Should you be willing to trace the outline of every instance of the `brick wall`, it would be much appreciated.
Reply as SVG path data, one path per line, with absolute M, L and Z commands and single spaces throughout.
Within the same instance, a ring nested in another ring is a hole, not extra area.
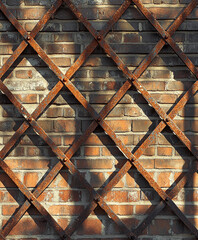
M 36 37 L 37 42 L 60 68 L 65 73 L 92 39 L 91 35 L 63 4 L 57 12 L 40 33 Z M 164 110 L 168 111 L 177 102 L 196 80 L 187 68 L 170 47 L 166 45 L 139 79 L 141 83 L 156 100 Z M 31 114 L 59 80 L 34 51 L 31 47 L 27 48 L 2 79 L 5 84 Z M 195 158 L 167 126 L 157 137 L 140 158 L 140 162 L 164 191 L 175 184 L 195 163 Z M 86 179 L 96 190 L 106 185 L 127 160 L 101 127 L 97 127 L 72 158 L 72 161 Z M 127 93 L 110 113 L 106 119 L 116 134 L 133 153 L 153 130 L 160 120 L 154 109 L 150 107 L 135 87 L 131 87 Z M 133 71 L 161 38 L 132 4 L 105 39 L 127 66 Z M 126 78 L 109 57 L 98 47 L 72 79 L 73 84 L 80 90 L 90 104 L 99 112 L 124 83 Z M 133 166 L 129 171 L 109 193 L 105 196 L 105 200 L 129 229 L 135 229 L 148 214 L 150 207 L 159 203 L 160 198 Z M 59 147 L 65 151 L 72 145 L 73 141 L 83 133 L 92 121 L 90 115 L 72 95 L 67 89 L 62 90 L 40 117 L 38 122 Z M 4 160 L 13 170 L 21 181 L 31 190 L 35 189 L 59 160 L 48 146 L 30 127 Z M 38 199 L 60 225 L 65 229 L 69 226 L 92 200 L 91 196 L 78 179 L 71 175 L 65 166 Z M 138 239 L 179 239 L 191 240 L 196 238 L 191 233 L 167 206 L 140 235 Z M 126 237 L 104 211 L 97 207 L 83 224 L 72 234 L 72 239 L 126 239 Z M 30 207 L 28 211 L 5 239 L 59 239 L 58 235 L 34 207 Z M 27 31 L 31 31 L 35 25 L 55 0 L 3 0 L 5 4 L 16 17 Z M 97 30 L 101 29 L 122 3 L 122 0 L 74 0 L 74 2 Z M 0 170 L 0 223 L 2 227 L 6 224 L 25 200 L 23 195 L 4 172 Z M 195 65 L 198 65 L 198 23 L 198 9 L 197 7 L 172 37 Z M 2 149 L 23 121 L 23 117 L 10 102 L 5 95 L 0 94 L 0 145 Z M 173 200 L 194 225 L 198 226 L 198 188 L 197 173 L 194 172 L 186 185 Z M 166 29 L 190 1 L 186 0 L 142 0 L 145 5 L 161 23 Z M 197 107 L 198 101 L 197 94 L 188 101 L 185 108 L 176 115 L 175 121 L 180 128 L 196 146 L 198 142 Z M 20 35 L 0 12 L 0 65 L 3 65 L 22 40 Z

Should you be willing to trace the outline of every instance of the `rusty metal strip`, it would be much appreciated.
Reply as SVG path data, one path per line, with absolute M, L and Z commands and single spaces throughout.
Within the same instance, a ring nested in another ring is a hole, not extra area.
M 90 193 L 93 194 L 93 193 L 98 195 L 93 189 L 90 184 L 86 181 L 74 166 L 71 162 L 60 149 L 55 144 L 51 139 L 39 125 L 32 117 L 27 111 L 17 100 L 13 95 L 1 81 L 0 84 L 0 88 L 7 96 L 19 111 L 32 126 L 34 129 L 43 139 L 51 148 L 54 153 L 60 158 L 70 170 L 73 174 L 77 174 L 78 177 L 85 186 Z M 104 200 L 101 199 L 101 196 L 100 199 L 102 203 L 101 207 L 104 206 L 104 210 L 108 209 L 108 210 L 107 214 L 111 216 L 122 229 L 124 228 L 124 225 L 120 219 L 119 221 L 117 217 L 115 220 L 115 214 L 109 207 L 109 206 L 104 203 Z M 127 228 L 125 226 L 125 232 Z M 37 201 L 36 204 L 38 204 Z M 130 232 L 129 229 L 128 232 Z M 44 211 L 43 209 L 42 212 Z
M 182 51 L 171 37 L 168 37 L 166 40 L 166 41 L 169 45 L 179 57 L 184 63 L 187 67 L 193 74 L 198 80 L 198 71 L 196 67 L 183 51 Z
M 52 6 L 44 15 L 40 21 L 39 21 L 33 29 L 30 34 L 31 37 L 35 38 L 38 33 L 39 32 L 41 31 L 48 21 L 53 15 L 60 7 L 62 3 L 62 0 L 57 0 Z
M 26 41 L 24 40 L 17 48 L 12 55 L 13 56 L 10 56 L 6 62 L 2 67 L 0 70 L 0 78 L 4 77 L 3 76 L 13 64 L 18 58 L 24 50 L 28 45 Z
M 150 64 L 150 62 L 154 59 L 155 55 L 156 57 L 166 43 L 166 41 L 162 39 L 160 39 L 156 45 L 149 54 L 140 64 L 140 66 L 138 66 L 134 72 L 134 76 L 135 74 L 136 78 L 139 78 L 141 75 L 146 69 Z M 188 5 L 179 15 L 172 24 L 168 27 L 167 31 L 170 36 L 172 36 L 179 27 L 191 13 L 196 6 L 197 4 L 197 0 L 192 0 Z
M 198 155 L 198 151 L 194 148 L 189 140 L 178 127 L 166 114 L 155 100 L 141 84 L 136 80 L 137 78 L 130 71 L 113 50 L 106 42 L 102 37 L 97 34 L 97 32 L 87 20 L 78 10 L 73 4 L 70 0 L 64 0 L 68 5 L 71 10 L 76 16 L 85 26 L 93 36 L 94 38 L 98 40 L 100 45 L 104 50 L 114 61 L 127 77 L 132 80 L 133 85 L 135 86 L 137 90 L 139 90 L 148 103 L 155 109 L 158 114 L 167 124 L 178 137 L 197 158 Z M 158 22 L 142 4 L 141 4 L 139 0 L 135 1 L 136 5 L 138 4 L 138 7 L 149 20 L 156 29 L 165 39 L 166 37 L 166 32 L 165 31 Z M 88 112 L 92 111 L 89 107 Z M 193 6 L 196 7 L 195 3 Z M 163 34 L 160 32 L 164 31 Z
M 195 76 L 197 79 L 198 77 L 198 72 L 196 68 L 192 62 L 187 56 L 178 46 L 167 31 L 164 30 L 164 29 L 159 23 L 153 16 L 149 10 L 142 4 L 140 0 L 132 0 L 141 12 L 148 20 L 152 25 L 158 32 L 160 35 L 170 46 L 180 58 L 189 69 Z M 198 1 L 196 0 L 192 0 L 191 5 L 191 9 L 194 9 L 198 3 Z M 181 17 L 179 20 L 178 18 L 178 24 L 182 21 Z
M 28 45 L 28 43 L 24 40 L 23 40 L 14 52 L 8 59 L 5 63 L 0 70 L 0 78 L 4 77 L 3 76 L 7 71 L 13 64 L 21 54 L 26 48 Z M 55 7 L 53 6 L 50 8 L 42 18 L 36 25 L 33 29 L 30 34 L 30 36 L 34 38 L 37 34 L 40 30 L 41 31 L 44 26 L 57 9 L 60 7 L 62 0 L 58 0 L 55 4 Z M 14 17 L 10 11 L 9 10 L 5 10 L 7 19 L 10 21 L 9 17 L 12 16 Z M 3 7 L 4 11 L 6 8 L 4 4 L 0 1 L 0 11 Z M 22 29 L 22 33 L 27 34 L 21 25 L 19 23 L 19 28 Z M 19 21 L 15 19 L 14 22 L 18 22 Z M 28 38 L 28 35 L 25 37 Z M 14 23 L 11 22 L 13 25 Z M 9 16 L 7 17 L 7 14 Z
M 22 36 L 26 39 L 28 35 L 27 31 L 25 30 L 24 29 L 17 19 L 15 17 L 5 6 L 2 2 L 1 0 L 0 1 L 0 9 L 7 18 L 17 30 Z
M 103 210 L 104 209 L 107 214 L 107 215 L 111 216 L 111 217 L 113 220 L 119 227 L 122 231 L 123 232 L 130 238 L 136 240 L 137 238 L 135 234 L 126 227 L 126 226 L 118 217 L 109 207 L 101 198 L 100 198 L 96 200 L 97 204 L 98 202 L 100 206 Z
M 141 234 L 144 230 L 158 214 L 164 209 L 166 205 L 164 201 L 160 201 L 155 207 L 150 207 L 152 208 L 150 212 L 149 210 L 149 214 L 140 224 L 134 231 L 134 232 L 137 236 Z M 169 189 L 166 191 L 170 198 L 173 199 L 180 191 L 185 185 L 190 177 L 192 177 L 192 175 L 195 171 L 194 169 L 190 169 L 190 171 L 183 176 L 174 187 L 173 189 L 169 190 Z
M 110 56 L 118 66 L 123 72 L 125 74 L 129 77 L 127 78 L 132 78 L 132 80 L 131 80 L 133 84 L 141 93 L 147 101 L 149 103 L 171 128 L 173 131 L 177 136 L 189 149 L 189 150 L 193 150 L 192 152 L 197 158 L 197 151 L 192 147 L 190 142 L 187 138 L 177 126 L 172 121 L 160 107 L 157 103 L 136 79 L 129 74 L 129 70 L 126 70 L 126 66 L 124 66 L 120 59 L 110 47 L 102 38 L 99 43 L 103 48 Z M 149 183 L 158 193 L 162 198 L 163 200 L 167 199 L 168 199 L 167 203 L 175 213 L 184 223 L 195 235 L 197 231 L 194 226 L 177 207 L 168 196 L 164 199 L 163 199 L 164 195 L 163 193 L 154 182 L 152 178 L 150 178 L 139 163 L 140 162 L 136 161 L 132 163 L 137 169 L 145 178 Z
M 137 79 L 130 71 L 118 56 L 104 39 L 100 39 L 99 43 L 100 45 L 104 50 L 114 61 L 117 65 L 123 72 L 131 81 L 136 88 L 142 95 L 149 104 L 153 107 L 160 117 L 160 118 L 164 120 L 171 129 L 184 144 L 194 155 L 197 159 L 198 155 L 198 151 L 194 148 L 189 140 L 179 128 L 168 116 L 156 101 L 148 92 L 137 80 Z
M 59 81 L 57 84 L 50 92 L 47 96 L 32 114 L 33 118 L 38 118 L 38 117 L 45 108 L 58 93 L 62 88 L 63 84 Z M 70 71 L 71 68 L 76 69 L 75 72 L 81 66 L 86 59 L 96 47 L 99 44 L 95 41 L 96 44 L 93 44 L 93 42 L 87 47 L 76 61 L 66 73 L 67 77 L 70 77 L 75 73 L 74 70 Z M 21 135 L 26 131 L 29 126 L 29 124 L 25 121 L 1 151 L 1 157 L 4 158 L 6 154 L 13 146 Z M 26 211 L 29 207 L 30 205 L 28 201 L 27 200 L 20 209 L 21 213 L 18 211 L 16 215 L 12 218 L 10 223 L 5 225 L 7 226 L 2 231 L 3 234 L 7 235 L 9 232 L 16 224 L 21 217 Z M 51 170 L 52 171 L 48 174 L 49 178 L 49 180 L 47 176 L 44 181 L 39 186 L 35 191 L 38 195 L 46 188 L 60 170 L 62 168 L 62 164 L 58 164 Z M 109 31 L 109 26 L 114 24 L 119 18 L 122 13 L 123 15 L 123 9 L 119 8 L 114 15 L 109 21 L 110 23 L 106 25 L 105 30 L 102 30 L 104 35 Z M 83 141 L 85 136 L 88 137 L 89 135 L 93 130 L 91 130 L 91 132 L 82 136 L 81 140 L 79 138 L 72 146 L 71 151 L 68 151 L 68 157 L 71 157 L 75 152 L 78 148 L 81 143 L 79 142 Z M 77 149 L 72 151 L 73 147 Z M 98 124 L 96 124 L 94 128 L 95 129 Z M 23 206 L 26 206 L 24 211 Z M 29 34 L 32 36 L 34 35 Z M 54 174 L 51 173 L 53 172 Z
M 129 69 L 126 67 L 116 54 L 105 41 L 104 39 L 100 39 L 99 43 L 101 47 L 105 50 L 105 52 L 109 54 L 109 55 L 128 78 L 132 78 L 132 82 L 135 87 L 139 90 L 144 97 L 153 107 L 160 116 L 165 120 L 168 117 L 157 103 L 143 87 L 134 77 L 132 73 L 130 73 Z M 141 165 L 138 161 L 134 161 L 133 164 L 137 169 L 145 178 L 149 183 L 158 193 L 161 197 L 164 200 L 168 198 L 168 196 L 165 197 L 164 193 L 161 189 L 150 176 Z M 179 216 L 183 215 L 182 216 L 181 220 L 185 222 L 183 223 L 189 222 L 186 217 L 182 214 L 178 214 L 178 210 L 176 206 L 172 203 L 168 205 L 171 206 L 171 209 Z M 124 148 L 119 146 L 119 149 L 121 149 L 123 153 L 125 150 Z M 191 229 L 194 233 L 193 225 L 191 223 Z M 174 127 L 172 130 L 175 131 Z M 112 135 L 109 136 L 112 138 Z M 116 145 L 118 144 L 115 141 Z M 184 139 L 179 138 L 182 140 Z M 133 155 L 132 158 L 130 159 L 133 159 Z M 171 202 L 171 201 L 172 200 L 168 201 Z M 189 223 L 188 226 L 189 228 Z
M 36 208 L 50 224 L 54 227 L 57 232 L 61 237 L 61 238 L 65 237 L 65 233 L 64 231 L 59 225 L 52 217 L 48 212 L 37 200 L 34 196 L 27 188 L 17 177 L 15 174 L 9 167 L 1 158 L 0 161 L 0 166 L 4 171 L 16 185 L 20 190 L 26 197 Z
M 60 160 L 65 163 L 65 165 L 69 168 L 72 173 L 78 176 L 78 177 L 90 193 L 91 194 L 97 195 L 97 200 L 99 196 L 101 202 L 103 202 L 99 205 L 106 211 L 108 208 L 108 210 L 107 214 L 113 218 L 121 229 L 123 230 L 124 226 L 125 226 L 125 232 L 127 229 L 127 227 L 122 223 L 122 221 L 117 218 L 115 218 L 115 214 L 110 208 L 98 194 L 99 193 L 95 192 L 91 185 L 84 179 L 80 173 L 74 166 L 72 163 L 65 155 L 55 144 L 51 139 L 39 125 L 32 117 L 27 111 L 17 100 L 13 95 L 1 81 L 0 83 L 0 88 L 7 96 L 19 111 L 32 126 L 34 129 L 43 139 L 51 148 L 53 152 L 57 155 Z M 47 218 L 50 222 L 52 221 L 48 214 L 46 216 L 47 212 L 43 207 L 42 209 L 39 207 L 41 214 Z M 34 201 L 32 202 L 38 210 L 38 202 L 34 196 Z M 24 193 L 22 190 L 21 185 L 23 183 L 20 183 L 20 190 Z M 13 180 L 14 175 L 8 175 L 13 178 L 11 179 Z M 57 227 L 54 223 L 53 226 L 57 228 Z M 58 231 L 60 235 L 60 228 Z M 4 167 L 3 170 L 5 171 Z M 128 232 L 130 233 L 129 229 Z

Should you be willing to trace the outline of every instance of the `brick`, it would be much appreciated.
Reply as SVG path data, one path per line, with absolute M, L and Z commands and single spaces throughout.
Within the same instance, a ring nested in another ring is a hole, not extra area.
M 31 20 L 29 19 L 34 20 L 40 20 L 45 13 L 46 11 L 45 9 L 41 8 L 37 7 L 39 8 L 33 8 L 17 9 L 17 18 L 21 20 L 27 20 L 25 19 Z
M 46 47 L 46 51 L 48 54 L 57 53 L 57 54 L 60 53 L 75 54 L 79 54 L 80 52 L 80 45 L 78 44 L 48 44 Z
M 59 201 L 62 202 L 78 202 L 82 200 L 82 195 L 80 191 L 63 190 L 62 190 L 60 190 L 59 193 Z
M 80 132 L 81 128 L 81 122 L 77 120 L 76 121 L 74 120 L 56 120 L 54 123 L 54 128 L 55 132 Z
M 47 109 L 46 114 L 47 117 L 52 118 L 62 117 L 63 115 L 63 109 L 61 108 L 55 108 L 49 107 L 51 108 Z
M 67 215 L 71 216 L 75 215 L 79 215 L 79 212 L 82 212 L 84 208 L 83 206 L 67 205 L 53 205 L 49 207 L 49 212 L 54 215 L 59 216 L 63 216 Z
M 41 128 L 42 127 L 46 132 L 50 132 L 54 131 L 53 121 L 49 120 L 38 120 L 38 122 Z
M 26 187 L 35 187 L 37 185 L 38 181 L 38 173 L 33 172 L 31 173 L 30 171 L 29 173 L 25 173 L 24 178 L 24 183 Z
M 74 40 L 74 35 L 70 33 L 66 33 L 62 34 L 58 33 L 60 34 L 54 34 L 54 41 L 57 42 L 73 42 Z M 72 28 L 72 31 L 74 27 L 72 23 L 69 23 L 71 24 L 67 24 L 71 27 L 70 31 Z M 68 29 L 67 31 L 69 31 Z
M 102 150 L 102 156 L 122 156 L 122 154 L 118 148 L 116 147 L 103 147 Z
M 54 190 L 46 190 L 37 198 L 39 202 L 52 202 L 54 197 Z
M 151 128 L 153 124 L 152 123 L 151 121 L 147 120 L 134 120 L 132 124 L 132 130 L 136 132 L 147 131 Z
M 106 159 L 79 159 L 81 160 L 76 160 L 77 168 L 84 169 L 111 169 L 113 167 L 113 163 L 112 160 Z
M 13 54 L 13 45 L 3 45 L 5 46 L 0 46 L 0 53 L 3 54 Z
M 102 230 L 102 222 L 98 219 L 93 219 L 90 218 L 86 219 L 80 227 L 78 231 L 76 232 L 80 235 L 88 235 L 101 234 Z
M 178 95 L 176 94 L 152 94 L 152 98 L 153 96 L 158 103 L 163 103 L 161 104 L 168 103 L 166 104 L 171 103 L 175 103 L 178 97 Z
M 129 43 L 131 42 L 136 43 L 140 42 L 140 38 L 141 39 L 139 34 L 135 33 L 127 33 L 125 34 L 124 35 L 124 42 Z
M 89 176 L 88 176 L 90 179 L 90 183 L 92 186 L 93 187 L 101 187 L 104 183 L 106 179 L 104 173 L 102 172 L 90 172 Z
M 113 131 L 118 132 L 126 132 L 131 131 L 131 121 L 127 120 L 121 120 L 117 121 L 116 120 L 112 121 L 107 121 L 107 122 L 112 129 Z
M 159 156 L 171 156 L 173 152 L 172 147 L 158 147 L 157 150 Z
M 96 147 L 92 148 L 94 147 L 86 147 L 85 146 L 84 151 L 85 156 L 99 156 L 100 154 L 100 148 Z
M 146 90 L 155 91 L 165 90 L 165 82 L 161 81 L 157 82 L 149 81 L 143 81 L 141 82 L 142 84 L 146 89 Z
M 35 94 L 16 94 L 15 97 L 23 103 L 37 103 L 37 95 Z
M 134 117 L 141 116 L 142 114 L 140 109 L 136 107 L 125 107 L 125 116 L 129 116 Z
M 157 179 L 157 183 L 158 183 L 160 187 L 170 187 L 171 183 L 170 185 L 170 181 L 171 173 L 169 172 L 161 172 L 163 173 L 159 173 Z
M 48 156 L 54 157 L 55 155 L 50 148 L 45 146 L 46 147 L 27 147 L 27 155 L 30 156 L 34 157 L 37 156 L 43 156 L 50 157 Z
M 14 33 L 2 33 L 1 35 L 0 33 L 0 38 L 2 43 L 14 43 L 18 42 L 18 35 Z
M 18 205 L 3 205 L 2 208 L 2 214 L 5 216 L 12 216 L 18 207 Z
M 187 162 L 182 159 L 155 159 L 155 168 L 164 169 L 184 169 L 188 168 L 188 162 Z
M 170 221 L 166 219 L 158 219 L 154 221 L 154 223 L 149 226 L 149 234 L 154 235 L 158 234 L 163 235 L 168 235 L 168 231 L 169 232 L 171 228 L 170 223 Z
M 110 43 L 120 43 L 122 40 L 122 34 L 118 33 L 112 33 L 114 32 L 110 33 L 107 35 L 106 40 Z
M 10 234 L 11 236 L 16 235 L 37 235 L 41 234 L 42 235 L 47 233 L 47 223 L 45 220 L 44 222 L 42 218 L 35 218 L 33 219 L 29 218 L 24 218 L 26 217 L 22 218 L 16 226 L 11 230 Z M 5 224 L 5 220 L 3 221 L 4 223 L 2 224 Z
M 135 190 L 134 191 L 130 191 L 130 193 L 128 193 L 125 191 L 112 191 L 106 195 L 105 199 L 108 203 L 109 201 L 114 202 L 136 202 L 140 200 L 140 192 Z
M 20 70 L 16 71 L 16 77 L 22 79 L 29 79 L 33 77 L 32 71 L 30 70 Z

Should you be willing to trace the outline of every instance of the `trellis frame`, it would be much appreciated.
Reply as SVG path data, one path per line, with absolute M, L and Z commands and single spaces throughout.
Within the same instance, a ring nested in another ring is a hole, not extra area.
M 79 226 L 91 213 L 98 205 L 106 212 L 126 235 L 131 239 L 137 239 L 139 234 L 144 230 L 167 204 L 171 209 L 190 230 L 198 238 L 198 231 L 195 227 L 186 217 L 172 200 L 185 185 L 189 176 L 193 170 L 191 170 L 176 184 L 172 190 L 163 191 L 141 164 L 138 160 L 146 149 L 167 125 L 173 132 L 197 159 L 198 153 L 190 141 L 173 121 L 178 112 L 182 109 L 190 98 L 195 94 L 198 89 L 198 81 L 195 82 L 192 86 L 175 105 L 170 112 L 166 113 L 142 85 L 138 79 L 148 67 L 161 50 L 166 43 L 169 45 L 194 75 L 198 79 L 198 70 L 184 52 L 180 49 L 172 38 L 172 36 L 178 28 L 190 14 L 197 5 L 198 0 L 192 0 L 166 31 L 153 16 L 148 9 L 144 7 L 140 0 L 126 0 L 114 14 L 103 29 L 99 33 L 94 29 L 90 23 L 70 0 L 57 0 L 42 18 L 36 25 L 30 34 L 22 27 L 18 21 L 0 0 L 0 9 L 24 39 L 0 70 L 0 77 L 1 79 L 26 48 L 29 44 L 35 50 L 40 57 L 58 77 L 59 81 L 35 110 L 32 114 L 29 114 L 22 104 L 18 101 L 9 89 L 0 80 L 0 89 L 8 98 L 23 116 L 25 120 L 0 152 L 0 166 L 16 185 L 27 199 L 0 232 L 0 238 L 4 239 L 25 213 L 32 204 L 55 229 L 62 239 L 69 239 Z M 68 6 L 80 22 L 82 22 L 94 38 L 91 42 L 64 75 L 34 39 L 42 29 L 50 18 L 56 12 L 63 2 Z M 161 38 L 152 50 L 132 73 L 105 40 L 105 37 L 116 22 L 117 22 L 132 3 L 136 5 L 139 10 L 158 32 Z M 133 84 L 145 99 L 155 110 L 161 119 L 160 123 L 157 126 L 136 151 L 133 155 L 130 151 L 116 135 L 109 125 L 105 120 L 106 117 L 131 87 Z M 99 191 L 95 191 L 73 164 L 70 159 L 82 144 L 96 128 L 99 124 L 113 141 L 126 158 L 126 162 L 105 187 Z M 99 44 L 108 56 L 109 55 L 126 77 L 127 81 L 123 85 L 98 114 L 86 100 L 79 90 L 74 86 L 70 80 Z M 136 229 L 132 231 L 126 226 L 106 203 L 104 197 L 121 179 L 129 170 L 133 164 L 134 166 L 161 198 L 161 202 L 150 213 Z M 37 120 L 46 108 L 63 88 L 65 85 L 73 95 L 89 113 L 94 119 L 83 135 L 79 137 L 65 153 L 57 146 L 37 122 Z M 3 161 L 8 152 L 13 148 L 17 141 L 26 131 L 30 126 L 46 142 L 57 156 L 59 160 L 41 183 L 37 187 L 32 193 L 27 188 L 16 176 L 7 164 Z M 80 215 L 73 224 L 64 231 L 37 199 L 41 193 L 45 190 L 59 172 L 65 165 L 72 174 L 77 176 L 92 196 L 93 200 L 90 204 Z

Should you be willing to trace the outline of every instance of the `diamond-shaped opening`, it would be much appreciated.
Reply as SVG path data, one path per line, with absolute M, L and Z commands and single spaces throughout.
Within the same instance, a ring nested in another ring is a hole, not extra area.
M 10 234 L 11 236 L 14 235 L 16 236 L 23 235 L 29 236 L 31 233 L 31 236 L 39 235 L 41 236 L 45 235 L 49 235 L 51 232 L 52 227 L 51 227 L 43 217 L 37 216 L 33 216 L 32 213 L 30 217 L 23 217 L 11 231 Z M 5 224 L 7 220 L 3 220 L 3 225 Z
M 113 219 L 108 216 L 105 212 L 105 211 L 97 207 L 95 211 L 97 214 L 98 216 L 100 213 L 100 218 L 102 219 L 103 227 L 103 234 L 106 237 L 117 239 L 128 239 L 126 236 L 126 232 L 125 232 L 119 228 L 117 224 L 113 221 Z M 133 215 L 133 206 L 122 204 L 124 205 L 119 205 L 116 203 L 110 203 L 109 206 L 119 218 L 126 226 L 129 230 L 134 230 L 137 225 L 139 221 L 139 219 L 135 218 Z
M 21 55 L 14 63 L 13 65 L 3 77 L 4 83 L 21 103 L 29 104 L 28 105 L 24 105 L 30 113 L 38 106 L 39 101 L 41 97 L 39 97 L 39 91 L 43 91 L 48 92 L 57 84 L 58 80 L 57 76 L 53 73 L 45 63 L 40 59 L 35 51 L 29 46 L 28 46 L 26 50 Z M 60 66 L 60 60 L 59 58 L 51 59 Z M 28 95 L 26 91 L 30 92 Z
M 89 203 L 91 198 L 89 193 L 85 187 L 82 180 L 78 179 L 78 176 L 71 174 L 71 172 L 65 167 L 63 167 L 60 172 L 49 186 L 49 190 L 50 189 L 54 192 L 54 197 L 50 203 L 54 202 L 52 206 L 51 204 L 47 207 L 49 212 L 55 219 L 57 218 L 58 223 L 65 229 L 69 228 L 74 223 L 76 219 L 83 211 Z M 82 176 L 86 178 L 85 173 L 81 172 Z
M 185 234 L 187 238 L 188 237 L 192 239 L 195 239 L 193 235 L 190 231 L 184 224 L 181 220 L 177 218 L 175 220 L 175 216 L 174 213 L 173 213 L 168 216 L 170 219 L 160 216 L 161 217 L 156 217 L 156 219 L 152 221 L 148 228 L 148 234 L 156 236 L 157 235 L 161 237 L 163 239 L 164 237 L 164 239 L 172 237 L 183 237 L 181 236 Z M 168 207 L 166 207 L 166 212 L 167 214 Z M 163 229 L 162 227 L 163 225 Z
M 192 224 L 196 226 L 196 220 L 193 216 L 197 208 L 195 204 L 194 206 L 194 201 L 196 201 L 196 191 L 194 192 L 191 188 L 196 186 L 196 183 L 197 173 L 193 171 L 189 172 L 189 169 L 181 171 L 177 169 L 176 164 L 178 167 L 179 166 L 178 161 L 172 160 L 174 162 L 172 165 L 172 171 L 175 171 L 174 168 L 176 169 L 175 175 L 174 178 L 175 182 L 172 185 L 168 191 L 168 192 L 177 184 L 183 179 L 185 178 L 187 179 L 187 183 L 183 189 L 182 187 L 179 192 L 173 199 L 176 204 L 181 211 L 192 223 Z M 154 219 L 149 227 L 149 234 L 154 235 L 161 235 L 166 236 L 164 235 L 171 236 L 169 235 L 176 236 L 182 236 L 182 234 L 186 234 L 189 237 L 193 237 L 192 233 L 184 224 L 175 214 L 173 210 L 168 206 L 165 206 L 165 207 Z M 160 229 L 160 225 L 167 226 L 162 229 Z M 176 165 L 174 165 L 175 162 Z M 192 163 L 191 166 L 192 168 Z

